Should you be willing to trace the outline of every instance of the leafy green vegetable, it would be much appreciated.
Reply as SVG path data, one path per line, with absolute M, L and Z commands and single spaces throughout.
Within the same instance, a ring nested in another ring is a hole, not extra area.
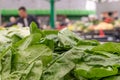
M 4 80 L 31 80 L 35 79 L 36 80 L 40 80 L 42 72 L 42 65 L 41 61 L 36 61 L 32 63 L 28 66 L 29 67 L 24 70 L 20 71 L 15 71 L 10 74 L 3 79 Z
M 39 43 L 41 38 L 41 34 L 37 33 L 33 34 L 31 34 L 31 35 L 17 42 L 14 46 L 21 50 L 23 50 L 29 47 L 30 46 L 34 45 Z
M 21 40 L 22 38 L 15 34 L 15 35 L 12 36 L 11 39 L 12 37 L 12 42 L 13 44 Z
M 11 66 L 12 68 L 11 64 L 12 58 L 12 53 L 10 49 L 11 48 L 7 49 L 7 50 L 4 54 L 3 58 L 1 60 L 1 65 L 2 69 L 1 74 L 2 77 L 0 77 L 4 80 L 7 74 L 8 75 L 9 75 L 11 71 Z
M 94 40 L 86 40 L 82 39 L 74 33 L 65 28 L 59 32 L 55 30 L 40 30 L 34 22 L 32 22 L 30 26 L 30 28 L 25 28 L 13 27 L 2 30 L 0 30 L 0 80 L 119 80 L 120 78 L 120 44 L 111 42 L 110 43 L 100 44 L 98 41 Z
M 42 66 L 42 62 L 40 61 L 35 61 L 33 66 L 32 67 L 32 68 L 28 74 L 25 78 L 26 79 L 20 79 L 23 80 L 40 80 L 42 73 L 42 69 L 43 71 Z
M 120 76 L 112 76 L 108 77 L 101 80 L 120 80 Z
M 77 63 L 81 58 L 83 54 L 83 52 L 81 50 L 74 48 L 69 51 L 63 54 L 51 64 L 50 65 L 43 73 L 42 80 L 59 80 L 65 76 L 67 74 L 75 67 L 75 63 Z
M 82 39 L 80 37 L 76 35 L 72 32 L 65 28 L 66 29 L 64 29 L 58 33 L 58 37 L 60 41 L 64 48 L 65 47 L 70 48 L 76 45 L 77 45 L 78 41 Z
M 52 35 L 58 35 L 58 30 L 44 30 L 42 31 L 45 36 Z
M 42 33 L 42 32 L 39 28 L 38 30 L 38 26 L 34 23 L 36 22 L 32 22 L 30 25 L 30 32 L 31 34 L 38 33 Z
M 48 66 L 47 65 L 52 59 L 52 52 L 47 46 L 43 45 L 35 45 L 31 46 L 26 49 L 22 51 L 20 51 L 16 54 L 13 56 L 15 56 L 14 61 L 13 65 L 14 63 L 14 69 L 16 70 L 20 70 L 25 69 L 28 65 L 37 60 L 42 60 L 44 66 Z
M 111 67 L 98 67 L 90 66 L 86 64 L 80 63 L 82 64 L 77 65 L 76 70 L 75 68 L 75 72 L 76 76 L 79 76 L 77 77 L 82 76 L 89 79 L 94 78 L 100 78 L 113 75 L 116 75 L 118 71 L 117 68 L 112 67 L 114 68 Z
M 78 44 L 77 45 L 77 46 L 84 45 L 91 46 L 89 45 L 93 46 L 96 46 L 100 44 L 98 41 L 94 40 L 79 40 Z
M 104 51 L 116 54 L 120 55 L 120 44 L 118 43 L 108 42 L 110 43 L 107 43 L 97 46 L 92 49 L 94 51 Z
M 54 41 L 56 40 L 52 40 L 56 38 L 56 36 L 54 35 L 50 35 L 46 36 L 46 37 L 41 39 L 40 42 L 40 44 L 44 44 L 50 48 L 50 49 L 54 51 L 56 42 Z
M 120 57 L 119 57 L 116 55 L 110 53 L 97 51 L 98 52 L 85 51 L 88 53 L 84 53 L 86 54 L 81 58 L 83 58 L 82 60 L 77 66 L 75 70 L 75 73 L 77 77 L 82 76 L 89 79 L 96 78 L 100 78 L 109 76 L 118 74 L 118 67 L 120 67 Z

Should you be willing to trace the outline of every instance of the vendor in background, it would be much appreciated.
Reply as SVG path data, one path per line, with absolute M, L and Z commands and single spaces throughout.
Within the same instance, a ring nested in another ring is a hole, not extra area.
M 10 17 L 9 21 L 10 19 L 10 23 L 15 23 L 16 22 L 16 18 L 13 16 L 11 17 Z
M 25 7 L 21 7 L 17 10 L 19 11 L 19 16 L 20 16 L 16 22 L 9 24 L 6 25 L 6 27 L 12 26 L 13 25 L 17 25 L 22 27 L 26 27 L 30 26 L 31 22 L 35 22 L 39 28 L 39 24 L 37 20 L 34 16 L 30 15 L 27 14 L 27 11 Z
M 108 23 L 112 23 L 114 19 L 113 19 L 112 15 L 114 14 L 111 12 L 105 12 L 105 14 L 103 20 L 104 22 Z
M 104 16 L 103 19 L 103 21 L 109 23 L 113 23 L 114 21 L 119 19 L 118 16 L 118 12 L 116 11 L 114 12 L 105 12 L 103 16 Z
M 118 12 L 116 10 L 114 13 L 113 11 L 113 16 L 114 20 L 118 20 L 119 19 L 118 14 Z
M 67 27 L 67 25 L 61 22 L 56 22 L 56 30 L 61 30 L 66 27 Z
M 13 25 L 11 26 L 15 25 L 16 21 L 16 18 L 13 16 L 9 18 L 9 22 L 7 23 L 3 23 L 2 26 L 5 27 L 9 27 L 9 25 Z

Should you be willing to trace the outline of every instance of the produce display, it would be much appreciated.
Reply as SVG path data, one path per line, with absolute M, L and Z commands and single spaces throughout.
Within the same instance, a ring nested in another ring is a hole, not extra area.
M 108 23 L 103 21 L 96 21 L 98 20 L 91 22 L 90 21 L 88 22 L 77 21 L 72 24 L 70 24 L 67 26 L 69 30 L 76 31 L 88 32 L 93 31 L 98 31 L 102 29 L 103 30 L 114 30 L 114 28 L 119 27 L 120 27 L 120 20 L 116 20 L 112 23 Z
M 113 30 L 114 29 L 114 25 L 111 24 L 110 23 L 102 22 L 100 23 L 98 25 L 93 27 L 93 26 L 90 26 L 89 29 L 91 28 L 91 30 L 101 30 L 102 29 L 102 30 Z M 92 27 L 92 28 L 91 27 Z
M 72 32 L 67 29 L 66 28 L 58 32 L 59 31 L 51 30 L 42 30 L 38 29 L 35 23 L 31 23 L 30 29 L 28 28 L 21 28 L 13 27 L 6 29 L 4 29 L 0 30 L 0 80 L 120 80 L 120 44 L 118 43 L 112 43 L 112 42 L 101 44 L 98 41 L 94 40 L 84 40 Z

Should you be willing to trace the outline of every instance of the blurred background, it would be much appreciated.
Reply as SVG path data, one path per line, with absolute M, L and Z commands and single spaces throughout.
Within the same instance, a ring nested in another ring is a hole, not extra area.
M 64 28 L 67 28 L 72 31 L 86 39 L 96 39 L 104 42 L 111 41 L 119 42 L 120 40 L 120 9 L 119 4 L 120 6 L 120 0 L 0 0 L 0 23 L 1 27 L 11 27 L 16 25 L 17 26 L 21 26 L 18 22 L 22 22 L 22 18 L 23 19 L 23 23 L 25 23 L 24 17 L 21 17 L 22 12 L 20 12 L 22 6 L 22 10 L 24 11 L 23 7 L 24 8 L 27 15 L 31 15 L 35 17 L 34 19 L 39 26 L 38 27 L 42 29 L 53 29 L 60 30 Z M 29 21 L 32 21 L 33 18 L 31 17 L 26 19 Z M 22 26 L 22 27 L 26 27 L 28 26 L 23 25 Z M 28 24 L 27 21 L 26 24 Z

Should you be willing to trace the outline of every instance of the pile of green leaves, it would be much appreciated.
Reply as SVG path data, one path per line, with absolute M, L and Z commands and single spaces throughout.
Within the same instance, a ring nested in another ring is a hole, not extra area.
M 120 44 L 118 43 L 109 43 L 101 44 L 97 41 L 93 40 L 84 40 L 67 29 L 64 29 L 59 32 L 54 30 L 39 30 L 36 25 L 35 23 L 31 23 L 30 30 L 30 34 L 23 37 L 21 37 L 18 33 L 14 33 L 15 31 L 11 31 L 12 35 L 10 36 L 6 36 L 8 33 L 8 31 L 4 37 L 8 39 L 6 40 L 7 39 L 3 40 L 6 42 L 0 44 L 0 80 L 120 80 Z

